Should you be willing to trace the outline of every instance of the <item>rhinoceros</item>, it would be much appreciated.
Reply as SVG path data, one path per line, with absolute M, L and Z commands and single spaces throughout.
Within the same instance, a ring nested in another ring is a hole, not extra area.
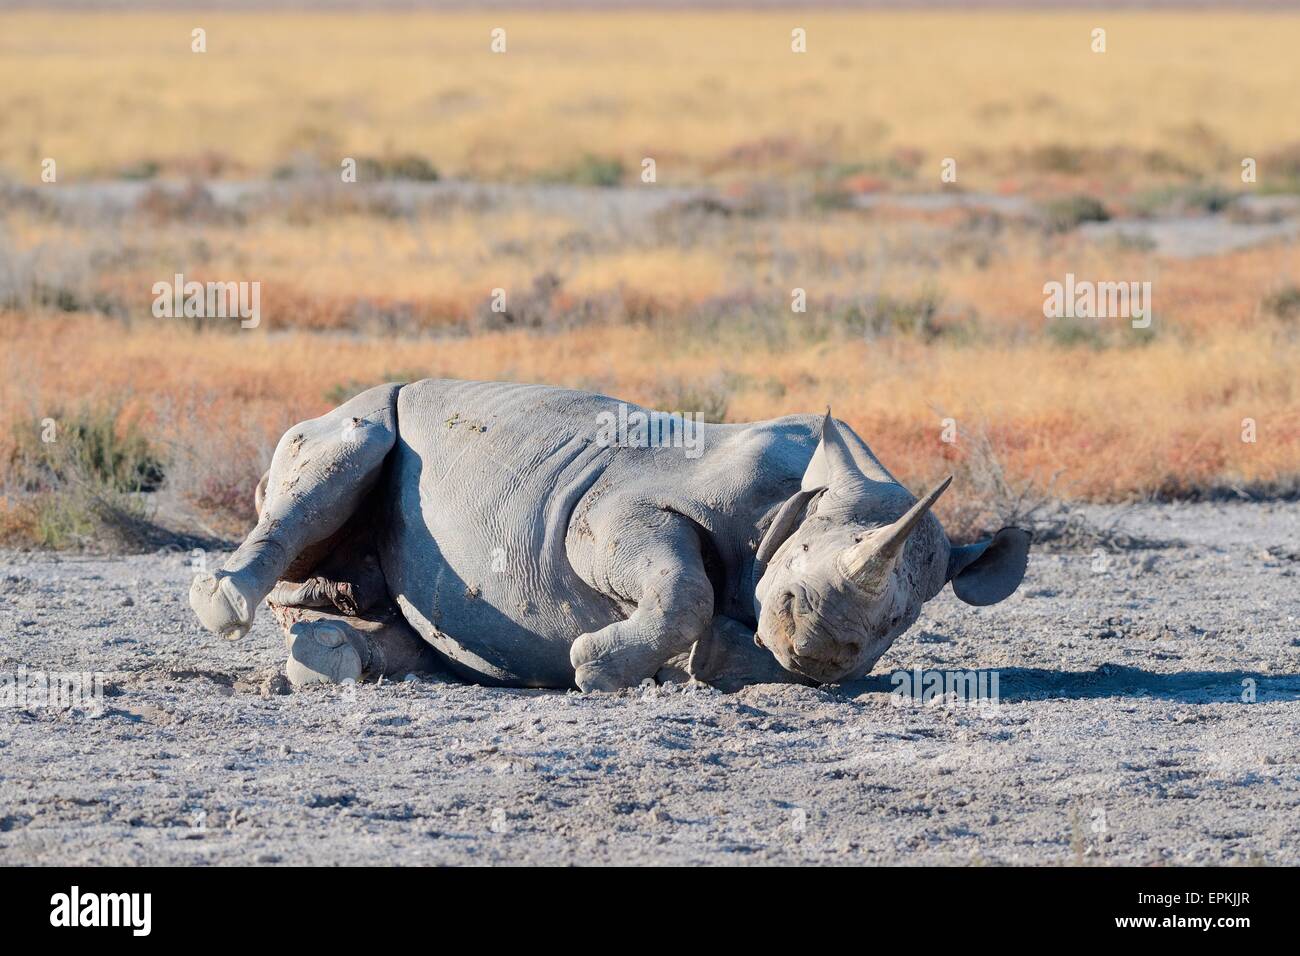
M 712 424 L 652 411 L 602 395 L 550 386 L 447 380 L 371 387 L 322 417 L 299 423 L 282 436 L 257 493 L 258 523 L 218 572 L 195 577 L 189 600 L 203 626 L 230 639 L 245 636 L 264 598 L 286 632 L 292 683 L 374 678 L 442 667 L 471 682 L 502 686 L 615 690 L 654 680 L 698 680 L 727 689 L 765 681 L 832 683 L 864 676 L 949 581 L 957 597 L 973 606 L 997 603 L 1015 591 L 1026 569 L 1030 534 L 1010 527 L 979 543 L 953 547 L 931 509 L 951 477 L 918 500 L 892 476 L 851 428 L 830 415 L 797 415 L 747 424 Z

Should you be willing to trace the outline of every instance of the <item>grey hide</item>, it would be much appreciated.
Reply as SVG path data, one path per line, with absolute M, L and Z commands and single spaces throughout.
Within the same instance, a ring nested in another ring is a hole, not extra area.
M 1029 534 L 1006 528 L 990 541 L 954 549 L 930 508 L 947 483 L 920 501 L 894 479 L 852 429 L 828 416 L 799 415 L 749 424 L 698 424 L 680 417 L 657 417 L 661 435 L 638 433 L 637 406 L 590 393 L 536 385 L 428 380 L 371 388 L 323 417 L 296 425 L 281 439 L 259 493 L 259 523 L 219 572 L 195 579 L 190 602 L 206 628 L 229 637 L 245 635 L 258 605 L 266 598 L 286 629 L 293 681 L 354 679 L 436 656 L 467 680 L 501 685 L 606 690 L 635 685 L 649 678 L 696 677 L 730 689 L 754 681 L 833 682 L 863 676 L 949 580 L 967 603 L 990 604 L 1014 592 L 1026 568 Z M 611 436 L 611 421 L 632 426 Z

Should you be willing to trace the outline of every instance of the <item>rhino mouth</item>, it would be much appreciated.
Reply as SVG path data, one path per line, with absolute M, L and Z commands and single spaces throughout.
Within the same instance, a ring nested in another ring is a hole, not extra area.
M 841 655 L 828 656 L 800 653 L 792 649 L 788 653 L 788 662 L 782 662 L 786 669 L 820 683 L 833 683 L 846 677 L 853 669 L 853 660 L 844 660 Z
M 852 670 L 861 646 L 858 642 L 838 640 L 833 637 L 805 594 L 796 595 L 793 589 L 784 593 L 772 611 L 768 638 L 757 637 L 758 643 L 770 649 L 784 669 L 819 683 L 831 683 L 844 677 Z

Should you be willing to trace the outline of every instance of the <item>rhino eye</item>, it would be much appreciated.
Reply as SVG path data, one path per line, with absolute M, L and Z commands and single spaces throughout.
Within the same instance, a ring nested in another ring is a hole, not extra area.
M 810 547 L 809 544 L 805 543 L 801 545 L 804 552 L 808 552 Z

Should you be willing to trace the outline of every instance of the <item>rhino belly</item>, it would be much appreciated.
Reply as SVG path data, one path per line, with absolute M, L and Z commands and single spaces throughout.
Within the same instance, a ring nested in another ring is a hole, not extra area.
M 602 627 L 624 616 L 616 605 L 577 577 L 568 562 L 563 541 L 573 507 L 602 471 L 610 453 L 576 433 L 567 435 L 553 423 L 542 440 L 526 421 L 503 413 L 500 395 L 480 409 L 463 395 L 406 395 L 399 406 L 399 440 L 392 457 L 387 498 L 390 505 L 380 555 L 390 592 L 409 624 L 467 679 L 512 686 L 570 687 L 574 678 L 568 648 L 582 634 Z

